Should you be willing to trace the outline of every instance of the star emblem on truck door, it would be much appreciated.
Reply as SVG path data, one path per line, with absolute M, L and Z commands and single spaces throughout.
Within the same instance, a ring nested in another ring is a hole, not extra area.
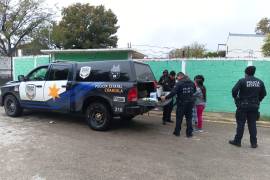
M 50 90 L 49 95 L 50 96 L 53 98 L 54 101 L 56 98 L 60 98 L 58 91 L 61 89 L 59 88 L 57 88 L 55 83 L 54 85 L 53 83 L 53 86 L 49 87 L 49 92 Z

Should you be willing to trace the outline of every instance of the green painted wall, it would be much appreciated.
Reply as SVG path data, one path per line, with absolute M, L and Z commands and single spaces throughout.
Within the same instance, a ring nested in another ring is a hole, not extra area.
M 58 53 L 54 55 L 54 59 L 57 60 L 61 60 L 74 61 L 83 62 L 97 60 L 127 60 L 128 58 L 128 52 L 97 52 L 93 53 Z
M 176 73 L 180 71 L 181 71 L 182 67 L 182 62 L 180 61 L 175 60 L 173 61 L 144 61 L 144 63 L 146 63 L 150 65 L 153 72 L 157 80 L 157 82 L 162 74 L 162 71 L 166 69 L 170 72 L 170 71 L 174 70 Z
M 233 112 L 235 109 L 234 101 L 231 95 L 231 90 L 234 85 L 238 80 L 240 78 L 244 77 L 244 70 L 247 65 L 247 61 L 186 61 L 186 73 L 191 77 L 189 78 L 194 79 L 194 76 L 200 74 L 204 75 L 205 79 L 205 85 L 207 89 L 207 111 L 222 112 Z
M 205 83 L 207 90 L 207 106 L 206 111 L 215 112 L 235 112 L 235 105 L 233 99 L 231 95 L 231 90 L 235 84 L 240 78 L 244 77 L 244 69 L 248 66 L 248 61 L 242 60 L 236 60 L 238 61 L 230 60 L 186 60 L 186 73 L 192 80 L 196 74 L 200 74 L 204 75 L 205 79 Z M 253 63 L 257 68 L 256 76 L 260 78 L 264 81 L 267 91 L 269 94 L 266 98 L 261 105 L 261 110 L 262 115 L 270 116 L 270 72 L 270 61 L 253 61 Z M 164 69 L 174 70 L 177 72 L 181 71 L 181 65 L 182 61 L 179 60 L 178 62 L 172 61 L 152 61 L 144 62 L 150 65 L 155 75 L 156 79 L 159 79 Z
M 233 100 L 231 96 L 231 90 L 234 85 L 240 78 L 244 77 L 244 70 L 248 64 L 248 61 L 240 60 L 235 61 L 233 60 L 186 60 L 186 73 L 192 80 L 196 74 L 201 74 L 205 76 L 205 83 L 207 90 L 207 111 L 218 112 L 235 112 L 235 106 Z M 49 63 L 49 56 L 31 56 L 27 57 L 18 57 L 14 58 L 14 76 L 16 80 L 18 75 L 25 75 L 35 67 L 40 65 Z M 269 94 L 266 98 L 261 105 L 260 112 L 264 115 L 270 116 L 270 61 L 253 61 L 253 63 L 257 68 L 256 76 L 262 79 L 265 83 L 265 85 Z M 177 72 L 182 70 L 182 60 L 156 61 L 144 61 L 144 62 L 150 65 L 152 70 L 155 76 L 158 81 L 164 69 L 173 70 Z M 85 60 L 85 57 L 81 55 L 81 60 Z
M 270 72 L 270 61 L 257 61 L 252 64 L 255 65 L 257 69 L 256 72 L 256 76 L 262 80 L 263 80 L 266 87 L 267 91 L 268 94 L 264 100 L 261 105 L 260 110 L 264 115 L 270 116 Z
M 13 58 L 13 76 L 14 80 L 17 80 L 18 75 L 27 75 L 30 71 L 36 67 L 40 66 L 41 65 L 48 64 L 49 62 L 49 56 L 25 56 L 23 57 L 17 57 Z

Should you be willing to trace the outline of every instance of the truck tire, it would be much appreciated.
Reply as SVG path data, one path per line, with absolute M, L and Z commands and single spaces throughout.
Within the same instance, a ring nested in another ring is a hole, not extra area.
M 97 102 L 93 102 L 95 103 L 91 103 L 87 108 L 86 113 L 86 119 L 88 126 L 94 130 L 100 131 L 104 131 L 108 129 L 110 125 L 111 121 L 111 114 L 108 108 L 105 104 Z
M 7 95 L 4 99 L 4 108 L 7 115 L 11 117 L 17 117 L 21 115 L 23 111 L 23 110 L 20 105 L 16 97 L 12 95 Z

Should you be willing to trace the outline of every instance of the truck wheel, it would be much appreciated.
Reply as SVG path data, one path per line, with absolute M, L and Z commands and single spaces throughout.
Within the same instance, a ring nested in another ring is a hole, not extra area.
M 89 105 L 86 111 L 86 120 L 90 128 L 100 131 L 104 131 L 108 129 L 111 122 L 111 114 L 108 108 L 105 104 L 97 102 L 96 102 Z
M 4 102 L 4 108 L 7 115 L 11 117 L 17 117 L 21 115 L 23 111 L 23 109 L 21 108 L 19 103 L 17 99 L 13 95 L 9 95 L 5 97 Z

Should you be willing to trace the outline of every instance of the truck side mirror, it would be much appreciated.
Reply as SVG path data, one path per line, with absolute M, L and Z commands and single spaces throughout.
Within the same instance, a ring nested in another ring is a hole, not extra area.
M 19 81 L 21 82 L 25 81 L 25 79 L 24 75 L 19 75 L 18 78 Z

